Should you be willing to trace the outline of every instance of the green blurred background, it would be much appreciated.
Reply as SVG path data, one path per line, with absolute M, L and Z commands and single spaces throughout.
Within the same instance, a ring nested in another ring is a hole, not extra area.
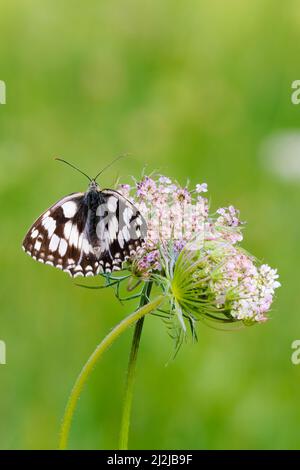
M 52 160 L 57 154 L 77 164 L 92 175 L 119 154 L 129 151 L 135 158 L 120 161 L 102 176 L 100 183 L 107 188 L 120 176 L 125 181 L 132 175 L 139 176 L 144 166 L 175 177 L 184 184 L 189 177 L 193 184 L 207 181 L 212 210 L 231 203 L 240 208 L 242 220 L 248 220 L 243 247 L 279 270 L 282 284 L 273 307 L 272 318 L 267 324 L 232 332 L 217 331 L 199 324 L 199 343 L 184 346 L 175 360 L 166 367 L 173 345 L 162 322 L 154 316 L 146 320 L 139 357 L 130 442 L 130 448 L 185 449 L 272 449 L 300 447 L 300 367 L 291 363 L 291 341 L 300 338 L 299 251 L 300 148 L 297 144 L 300 108 L 291 104 L 291 82 L 300 78 L 299 50 L 300 12 L 298 0 L 253 0 L 123 1 L 27 1 L 2 0 L 0 7 L 0 77 L 7 85 L 7 104 L 0 107 L 1 277 L 0 338 L 7 344 L 7 365 L 0 365 L 0 448 L 44 449 L 57 447 L 59 427 L 68 394 L 79 370 L 98 342 L 133 306 L 121 307 L 111 290 L 97 292 L 77 288 L 67 275 L 33 261 L 21 252 L 21 242 L 28 227 L 39 214 L 63 195 L 87 188 L 83 176 Z M 112 347 L 95 370 L 81 398 L 71 434 L 70 448 L 116 448 L 124 382 L 132 329 Z M 292 131 L 297 149 L 288 144 L 278 157 L 287 174 L 283 177 L 272 158 L 275 137 Z

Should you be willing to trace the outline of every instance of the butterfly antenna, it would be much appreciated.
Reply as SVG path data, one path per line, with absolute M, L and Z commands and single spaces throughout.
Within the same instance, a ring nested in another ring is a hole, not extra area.
M 96 181 L 96 180 L 104 171 L 110 167 L 116 162 L 122 158 L 124 158 L 128 156 L 130 154 L 123 154 L 125 155 L 121 155 L 116 158 L 110 163 L 106 166 L 97 174 L 95 178 L 92 179 L 95 181 Z
M 88 175 L 78 168 L 72 164 L 60 158 L 55 158 L 55 160 L 62 162 L 68 165 L 82 174 L 86 177 L 87 177 L 90 182 L 92 182 L 92 180 Z

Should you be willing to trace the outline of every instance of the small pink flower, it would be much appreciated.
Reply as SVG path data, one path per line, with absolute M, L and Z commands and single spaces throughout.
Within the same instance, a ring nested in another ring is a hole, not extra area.
M 160 176 L 158 180 L 160 183 L 169 185 L 170 183 L 171 185 L 171 179 L 167 177 L 163 176 Z
M 139 197 L 152 199 L 152 196 L 155 192 L 157 188 L 156 185 L 155 181 L 151 178 L 147 176 L 137 183 L 137 194 Z
M 197 184 L 196 187 L 196 192 L 198 193 L 207 192 L 208 190 L 208 188 L 207 183 L 203 183 L 201 184 Z
M 239 211 L 232 206 L 227 207 L 229 208 L 218 208 L 217 213 L 221 216 L 217 218 L 217 222 L 221 225 L 223 225 L 231 227 L 238 227 L 241 223 L 239 219 Z
M 176 200 L 181 203 L 183 203 L 187 202 L 187 203 L 191 202 L 191 196 L 187 188 L 178 188 L 175 194 L 175 200 Z

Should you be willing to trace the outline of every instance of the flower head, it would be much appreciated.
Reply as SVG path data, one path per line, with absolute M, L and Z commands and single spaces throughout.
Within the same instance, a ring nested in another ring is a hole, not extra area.
M 154 282 L 164 291 L 167 306 L 164 310 L 180 338 L 185 334 L 188 324 L 195 334 L 194 325 L 200 318 L 223 323 L 232 323 L 241 322 L 248 325 L 266 321 L 273 299 L 275 291 L 279 286 L 277 271 L 264 264 L 259 266 L 254 257 L 245 252 L 239 245 L 243 238 L 241 231 L 242 223 L 239 216 L 239 211 L 231 205 L 217 210 L 215 217 L 209 215 L 208 200 L 200 194 L 207 191 L 206 183 L 199 184 L 193 189 L 182 187 L 168 177 L 161 175 L 156 178 L 146 176 L 136 184 L 135 194 L 131 193 L 131 199 L 147 221 L 147 235 L 141 250 L 129 260 L 128 267 L 141 279 Z

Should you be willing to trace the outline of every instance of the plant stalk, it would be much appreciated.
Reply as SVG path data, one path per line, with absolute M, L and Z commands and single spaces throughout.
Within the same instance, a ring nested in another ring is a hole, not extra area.
M 119 443 L 119 450 L 128 450 L 128 441 L 133 395 L 137 358 L 144 320 L 144 315 L 136 324 L 133 336 L 127 371 L 127 374 L 125 388 L 124 400 L 121 423 Z M 148 282 L 144 287 L 140 302 L 140 308 L 148 304 L 153 282 Z
M 67 448 L 71 425 L 78 400 L 81 394 L 82 390 L 94 367 L 103 354 L 120 335 L 130 326 L 142 318 L 147 314 L 158 308 L 165 298 L 161 294 L 151 302 L 143 306 L 136 311 L 129 315 L 113 328 L 113 329 L 102 341 L 96 348 L 83 367 L 75 382 L 67 403 L 61 427 L 61 431 L 59 445 L 59 449 L 63 450 Z

